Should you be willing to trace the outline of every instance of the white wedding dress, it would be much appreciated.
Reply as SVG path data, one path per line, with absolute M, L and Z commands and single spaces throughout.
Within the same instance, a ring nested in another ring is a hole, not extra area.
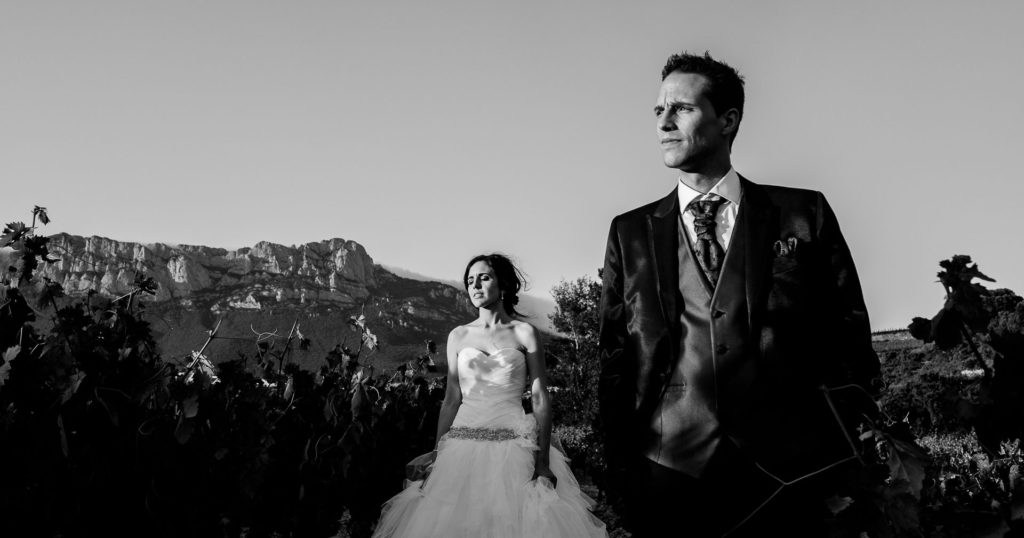
M 442 437 L 434 464 L 426 481 L 414 481 L 385 504 L 374 537 L 447 538 L 586 538 L 607 536 L 604 525 L 588 511 L 594 502 L 581 492 L 563 454 L 554 448 L 550 450 L 550 467 L 557 480 L 557 487 L 552 489 L 547 481 L 532 481 L 537 424 L 532 415 L 526 415 L 520 402 L 528 373 L 524 353 L 516 348 L 502 348 L 490 354 L 474 348 L 464 348 L 457 356 L 462 402 L 449 433 Z

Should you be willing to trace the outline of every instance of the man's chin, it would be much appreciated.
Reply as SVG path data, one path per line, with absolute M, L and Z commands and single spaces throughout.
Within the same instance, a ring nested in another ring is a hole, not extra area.
M 683 171 L 691 165 L 683 160 L 677 159 L 673 159 L 665 158 L 664 161 L 665 166 L 669 168 L 678 170 Z
M 693 162 L 692 156 L 675 151 L 668 151 L 663 153 L 663 161 L 666 167 L 674 169 L 682 169 L 689 166 L 692 166 Z
M 684 173 L 699 173 L 705 170 L 708 163 L 707 159 L 698 158 L 694 156 L 688 156 L 688 158 L 675 157 L 670 159 L 669 156 L 665 156 L 664 163 L 666 167 L 677 170 Z

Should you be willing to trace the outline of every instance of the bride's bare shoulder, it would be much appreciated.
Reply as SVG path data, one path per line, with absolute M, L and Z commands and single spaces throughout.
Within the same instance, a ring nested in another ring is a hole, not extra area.
M 523 332 L 536 333 L 537 330 L 534 325 L 522 320 L 516 319 L 510 322 L 511 327 L 517 332 Z
M 538 340 L 538 331 L 533 325 L 527 322 L 519 320 L 514 320 L 512 323 L 512 328 L 516 336 L 516 340 L 522 345 L 529 347 Z
M 448 336 L 448 343 L 449 347 L 461 343 L 468 336 L 471 331 L 471 327 L 468 325 L 460 325 L 451 330 Z

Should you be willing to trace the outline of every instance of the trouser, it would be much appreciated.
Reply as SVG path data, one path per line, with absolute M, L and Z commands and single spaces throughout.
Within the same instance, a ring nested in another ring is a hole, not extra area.
M 670 538 L 676 536 L 688 538 L 721 537 L 737 538 L 770 536 L 809 537 L 824 536 L 826 510 L 822 501 L 807 484 L 788 486 L 779 491 L 779 484 L 764 473 L 730 441 L 725 439 L 721 443 L 701 477 L 695 478 L 639 456 L 635 459 L 629 473 L 629 493 L 626 501 L 627 521 L 634 538 Z

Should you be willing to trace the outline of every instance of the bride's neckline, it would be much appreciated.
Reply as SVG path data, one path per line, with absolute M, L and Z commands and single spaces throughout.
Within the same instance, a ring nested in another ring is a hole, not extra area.
M 499 348 L 490 352 L 471 346 L 468 346 L 461 348 L 457 355 L 460 355 L 467 350 L 471 350 L 476 351 L 485 355 L 486 356 L 491 356 L 499 353 L 506 350 L 511 350 L 519 352 L 525 356 L 525 352 L 521 349 L 517 347 L 505 347 Z

